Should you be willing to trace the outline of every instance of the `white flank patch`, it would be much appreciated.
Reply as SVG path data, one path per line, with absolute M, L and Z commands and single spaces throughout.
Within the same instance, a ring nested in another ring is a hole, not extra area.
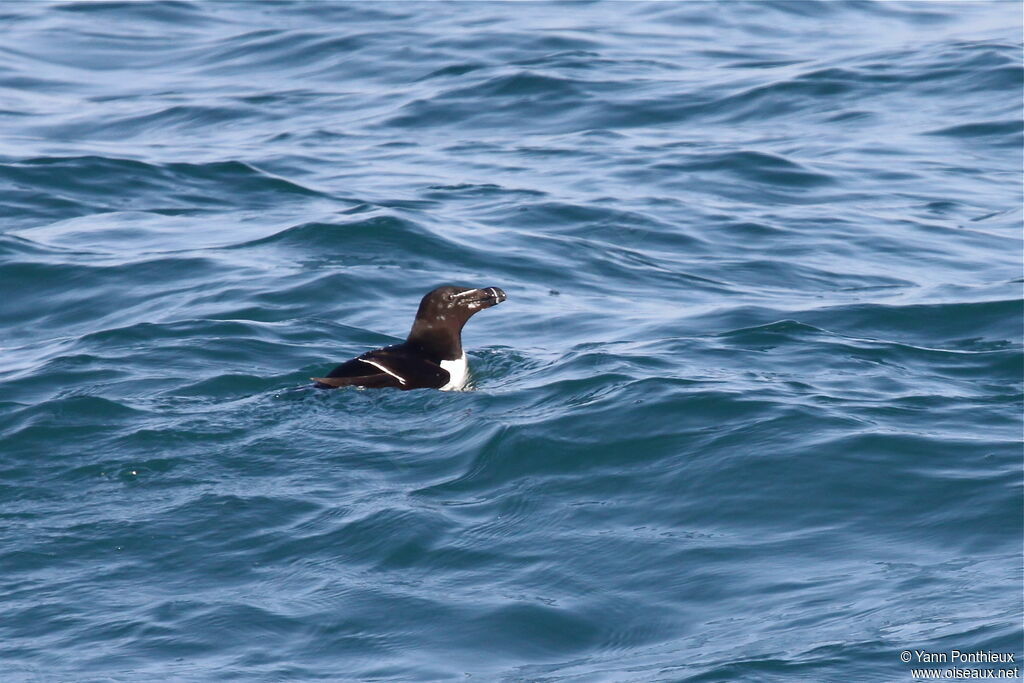
M 468 366 L 466 354 L 463 353 L 460 359 L 454 360 L 444 360 L 440 362 L 440 366 L 448 372 L 450 376 L 450 381 L 439 389 L 443 391 L 464 389 L 468 378 Z
M 388 368 L 381 364 L 373 361 L 360 358 L 360 361 L 371 365 L 378 368 L 384 372 L 396 378 L 403 385 L 407 383 L 405 379 L 394 372 Z

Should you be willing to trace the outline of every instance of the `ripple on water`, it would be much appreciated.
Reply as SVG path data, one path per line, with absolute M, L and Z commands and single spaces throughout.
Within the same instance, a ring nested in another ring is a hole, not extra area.
M 250 677 L 271 679 L 896 680 L 909 673 L 893 654 L 905 649 L 1020 652 L 1021 427 L 1021 17 L 1013 3 L 721 3 L 502 4 L 194 3 L 172 2 L 8 3 L 0 8 L 7 39 L 0 49 L 0 286 L 0 598 L 0 648 L 5 680 Z M 474 318 L 464 332 L 474 383 L 466 392 L 313 390 L 308 379 L 363 351 L 403 339 L 423 292 L 445 282 L 503 286 L 509 301 Z

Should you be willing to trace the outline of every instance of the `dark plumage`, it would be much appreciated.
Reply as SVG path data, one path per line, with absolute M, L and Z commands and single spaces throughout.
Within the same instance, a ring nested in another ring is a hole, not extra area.
M 334 368 L 327 376 L 312 378 L 318 388 L 335 388 L 345 386 L 357 386 L 369 388 L 391 387 L 406 390 L 419 388 L 458 389 L 463 387 L 469 374 L 461 342 L 461 331 L 468 319 L 478 311 L 494 306 L 506 299 L 504 291 L 495 287 L 477 289 L 457 286 L 441 286 L 423 296 L 407 341 L 403 343 L 367 352 Z

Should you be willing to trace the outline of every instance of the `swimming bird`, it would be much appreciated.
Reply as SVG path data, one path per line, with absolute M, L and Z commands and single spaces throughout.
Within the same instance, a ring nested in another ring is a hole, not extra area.
M 457 286 L 441 286 L 428 293 L 422 298 L 411 330 L 405 342 L 367 352 L 334 368 L 326 377 L 313 377 L 316 388 L 334 388 L 346 386 L 373 388 L 391 387 L 403 390 L 422 388 L 434 388 L 442 390 L 457 390 L 465 388 L 469 376 L 467 360 L 461 341 L 461 332 L 468 319 L 479 311 L 496 305 L 506 299 L 506 293 L 498 287 L 472 288 Z

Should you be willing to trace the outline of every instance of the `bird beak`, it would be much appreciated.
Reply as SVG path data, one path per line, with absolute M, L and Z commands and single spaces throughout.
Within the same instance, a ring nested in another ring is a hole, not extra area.
M 495 287 L 476 289 L 465 293 L 467 300 L 473 307 L 486 308 L 494 306 L 506 300 L 506 294 L 502 289 Z
M 499 304 L 507 298 L 505 292 L 499 288 L 495 287 L 488 288 L 468 289 L 453 296 L 456 300 L 472 309 L 486 308 Z
M 489 292 L 494 300 L 494 305 L 505 301 L 507 297 L 505 293 L 502 289 L 495 287 L 490 287 L 483 291 Z

